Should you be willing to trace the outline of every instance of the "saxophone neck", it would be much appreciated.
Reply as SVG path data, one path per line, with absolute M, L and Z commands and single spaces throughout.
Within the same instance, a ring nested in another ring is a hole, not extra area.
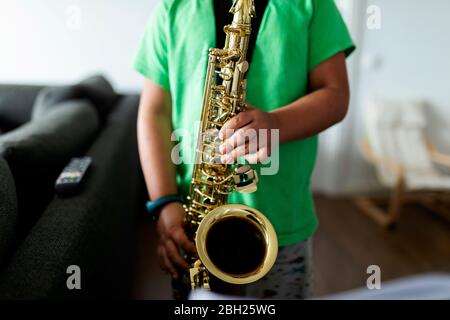
M 233 24 L 238 24 L 236 25 L 245 24 L 250 24 L 251 22 L 251 18 L 255 17 L 256 15 L 255 11 L 254 0 L 234 0 L 233 6 L 231 8 L 229 13 L 233 13 Z

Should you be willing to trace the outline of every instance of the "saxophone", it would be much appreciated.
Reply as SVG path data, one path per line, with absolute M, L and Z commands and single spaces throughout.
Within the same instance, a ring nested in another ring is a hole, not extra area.
M 212 277 L 229 284 L 245 284 L 253 282 L 264 276 L 272 267 L 276 259 L 278 247 L 277 237 L 273 227 L 267 218 L 260 212 L 251 207 L 239 204 L 227 204 L 227 196 L 234 191 L 246 193 L 255 191 L 258 178 L 256 173 L 249 165 L 239 164 L 228 165 L 221 163 L 219 131 L 225 123 L 240 112 L 245 111 L 246 80 L 245 75 L 249 67 L 246 57 L 251 31 L 251 19 L 255 14 L 254 0 L 235 0 L 230 10 L 233 15 L 233 23 L 224 27 L 226 42 L 223 49 L 213 48 L 209 49 L 209 58 L 202 107 L 201 120 L 197 143 L 196 158 L 189 195 L 185 206 L 185 229 L 188 236 L 195 244 L 199 257 L 185 255 L 190 266 L 189 272 L 185 274 L 185 281 L 191 289 L 201 288 L 214 290 L 214 286 L 210 286 Z

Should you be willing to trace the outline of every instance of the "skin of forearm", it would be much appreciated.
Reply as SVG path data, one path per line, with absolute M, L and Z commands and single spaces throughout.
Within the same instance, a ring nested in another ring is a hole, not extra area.
M 275 117 L 276 121 L 276 128 L 280 128 L 280 143 L 283 143 L 315 135 L 323 131 L 344 119 L 348 109 L 348 95 L 347 90 L 336 87 L 326 87 L 315 91 L 281 108 L 275 110 L 271 112 Z
M 170 137 L 172 132 L 171 120 L 167 114 L 141 111 L 138 118 L 138 141 L 140 160 L 148 191 L 151 199 L 156 199 L 166 195 L 177 194 L 176 173 L 176 168 L 171 159 L 171 153 L 172 145 Z

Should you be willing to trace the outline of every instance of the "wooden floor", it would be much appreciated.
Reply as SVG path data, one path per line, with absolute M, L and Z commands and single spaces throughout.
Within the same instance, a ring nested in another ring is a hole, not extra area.
M 313 240 L 314 246 L 314 271 L 315 295 L 320 296 L 365 286 L 367 277 L 366 268 L 374 264 L 380 266 L 382 281 L 428 272 L 450 272 L 450 223 L 427 211 L 420 208 L 410 207 L 405 208 L 399 224 L 394 230 L 383 230 L 356 209 L 349 199 L 335 199 L 317 196 L 315 200 L 320 223 L 320 226 Z M 170 299 L 170 279 L 160 271 L 156 261 L 154 227 L 150 222 L 139 224 L 135 277 L 133 293 L 133 298 L 140 299 Z

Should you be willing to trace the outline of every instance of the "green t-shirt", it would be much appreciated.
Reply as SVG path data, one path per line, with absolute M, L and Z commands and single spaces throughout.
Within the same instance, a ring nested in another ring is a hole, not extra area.
M 290 103 L 307 94 L 309 72 L 322 62 L 342 50 L 349 55 L 355 48 L 344 22 L 333 0 L 270 0 L 261 21 L 250 68 L 247 75 L 247 102 L 267 112 Z M 171 93 L 173 129 L 194 129 L 193 124 L 199 121 L 200 117 L 209 48 L 216 47 L 215 21 L 213 0 L 163 0 L 156 6 L 144 34 L 133 65 L 136 70 Z M 283 144 L 279 148 L 279 169 L 276 175 L 259 175 L 258 191 L 250 194 L 233 193 L 229 198 L 229 203 L 243 203 L 259 210 L 267 216 L 274 226 L 281 246 L 289 245 L 310 238 L 318 226 L 310 186 L 310 178 L 316 160 L 318 136 Z M 179 189 L 186 195 L 189 189 L 193 165 L 179 164 L 177 168 Z M 195 146 L 197 139 L 191 139 L 190 144 Z M 220 48 L 225 44 L 216 44 Z

